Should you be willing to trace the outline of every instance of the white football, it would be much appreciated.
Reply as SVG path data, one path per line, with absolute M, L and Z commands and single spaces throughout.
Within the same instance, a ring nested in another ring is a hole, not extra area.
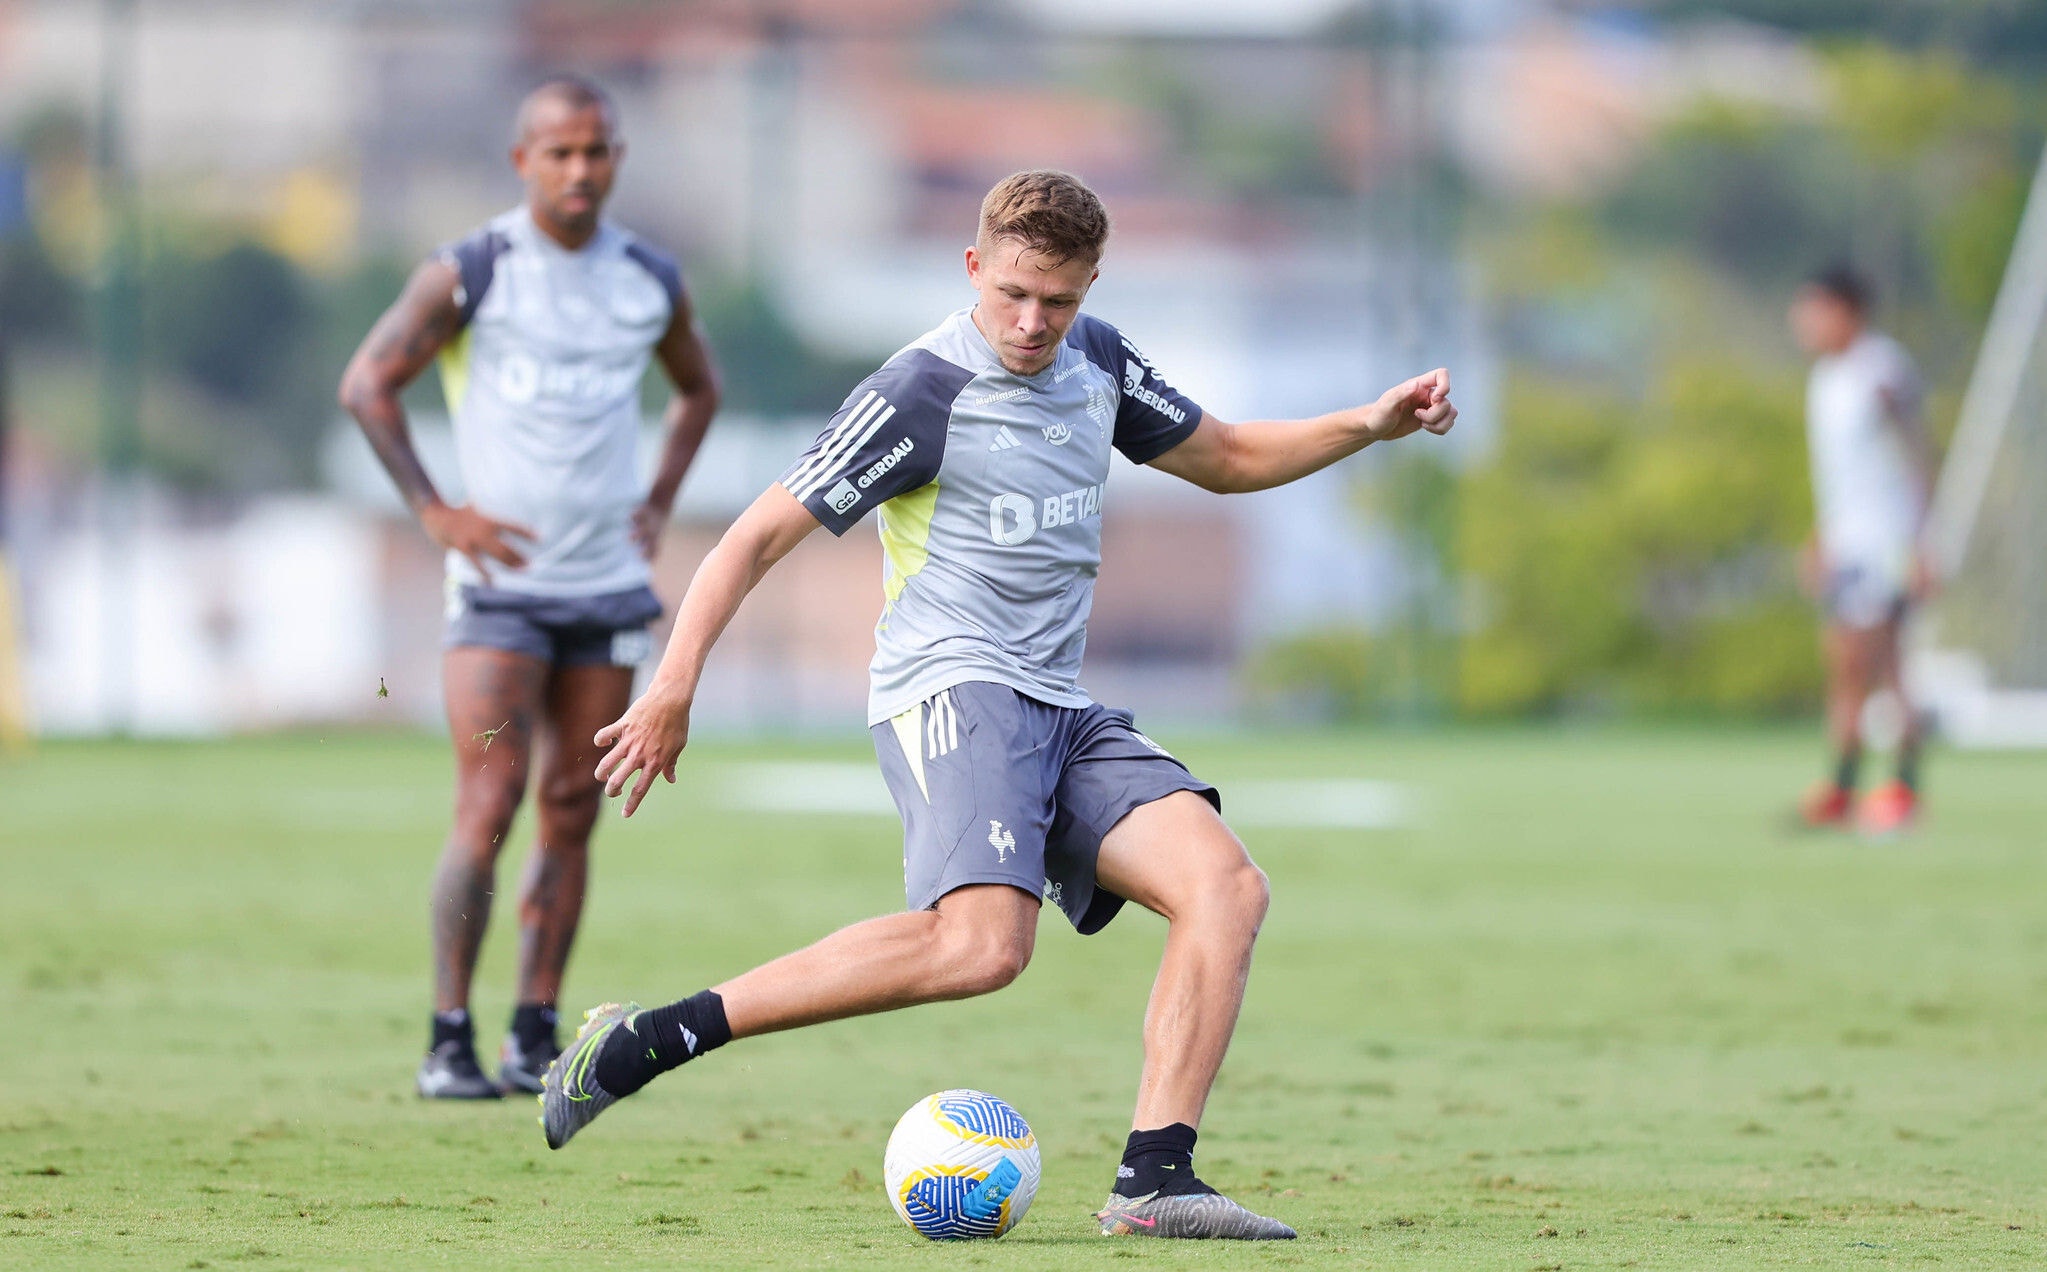
M 1041 1163 L 1035 1136 L 1024 1118 L 1004 1100 L 980 1091 L 962 1089 L 939 1092 L 919 1101 L 902 1116 L 890 1137 L 883 1164 L 885 1184 L 895 1212 L 919 1234 L 934 1240 L 1000 1237 L 1020 1222 L 1029 1208 L 1040 1179 Z

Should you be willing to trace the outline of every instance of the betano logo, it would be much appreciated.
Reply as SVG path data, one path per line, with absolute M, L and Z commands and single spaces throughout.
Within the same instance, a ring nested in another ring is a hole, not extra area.
M 544 361 L 516 351 L 502 356 L 490 371 L 499 396 L 510 405 L 527 405 L 541 400 L 581 405 L 611 401 L 637 388 L 641 376 L 638 365 L 604 365 L 590 361 Z
M 1029 541 L 1041 530 L 1074 524 L 1099 517 L 1104 487 L 1095 485 L 1042 498 L 1042 504 L 1027 495 L 1011 492 L 997 495 L 990 503 L 990 539 L 999 546 L 1017 546 Z

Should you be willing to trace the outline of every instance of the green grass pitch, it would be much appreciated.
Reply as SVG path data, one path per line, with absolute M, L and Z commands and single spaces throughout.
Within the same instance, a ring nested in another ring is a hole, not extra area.
M 531 1104 L 428 1106 L 409 1092 L 426 1016 L 425 885 L 445 820 L 449 765 L 439 742 L 418 737 L 295 737 L 206 745 L 59 745 L 0 767 L 0 1006 L 7 1020 L 0 1127 L 0 1266 L 44 1268 L 1238 1266 L 1482 1269 L 2047 1267 L 2047 767 L 2037 756 L 1938 756 L 1931 767 L 1933 821 L 1918 838 L 1885 846 L 1788 834 L 1781 811 L 1820 761 L 1809 731 L 1509 730 L 1191 739 L 1183 754 L 1216 781 L 1358 775 L 1400 781 L 1416 795 L 1418 822 L 1399 831 L 1249 830 L 1276 894 L 1240 1031 L 1207 1119 L 1199 1161 L 1210 1180 L 1302 1230 L 1290 1246 L 1220 1248 L 1098 1238 L 1089 1217 L 1107 1187 L 1135 1084 L 1139 1021 L 1163 926 L 1139 913 L 1084 941 L 1050 918 L 1034 966 L 1001 995 L 741 1043 L 657 1083 L 559 1154 L 543 1148 Z M 729 812 L 717 803 L 735 764 L 772 758 L 872 759 L 854 740 L 844 747 L 706 743 L 632 824 L 607 817 L 566 1015 L 609 996 L 664 1002 L 854 919 L 901 905 L 897 837 L 889 819 Z M 1000 1092 L 1031 1117 L 1045 1150 L 1045 1181 L 1026 1223 L 1002 1242 L 933 1247 L 898 1223 L 878 1187 L 882 1146 L 896 1116 L 920 1095 L 959 1084 Z M 508 1009 L 511 901 L 525 833 L 509 852 L 477 1008 L 493 1053 Z

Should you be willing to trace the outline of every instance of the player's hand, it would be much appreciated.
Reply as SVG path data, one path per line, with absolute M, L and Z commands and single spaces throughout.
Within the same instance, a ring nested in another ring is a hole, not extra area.
M 650 789 L 658 773 L 673 785 L 677 760 L 688 741 L 690 702 L 668 699 L 651 690 L 631 706 L 623 717 L 595 733 L 595 745 L 609 749 L 596 765 L 595 776 L 604 783 L 607 796 L 618 797 L 635 775 L 639 775 L 623 806 L 622 815 L 630 818 Z
M 658 553 L 662 533 L 671 517 L 671 509 L 649 500 L 638 506 L 631 515 L 630 536 L 645 560 L 652 562 Z
M 1373 441 L 1397 440 L 1422 429 L 1439 435 L 1449 432 L 1459 414 L 1449 400 L 1450 382 L 1448 369 L 1439 368 L 1390 388 L 1367 412 L 1367 430 Z
M 517 524 L 492 518 L 467 505 L 453 506 L 435 503 L 420 511 L 420 520 L 428 534 L 439 546 L 461 553 L 489 585 L 491 573 L 485 561 L 493 561 L 517 569 L 526 564 L 526 556 L 509 541 L 515 537 L 537 542 L 537 537 L 531 530 Z

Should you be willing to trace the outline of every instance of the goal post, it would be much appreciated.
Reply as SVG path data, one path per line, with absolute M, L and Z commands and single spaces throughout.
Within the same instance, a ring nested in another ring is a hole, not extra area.
M 2047 746 L 2047 155 L 2042 158 L 1983 338 L 1929 511 L 1926 542 L 1943 587 L 1914 624 L 1909 671 L 1916 693 L 1933 712 L 1944 735 L 1963 746 Z

